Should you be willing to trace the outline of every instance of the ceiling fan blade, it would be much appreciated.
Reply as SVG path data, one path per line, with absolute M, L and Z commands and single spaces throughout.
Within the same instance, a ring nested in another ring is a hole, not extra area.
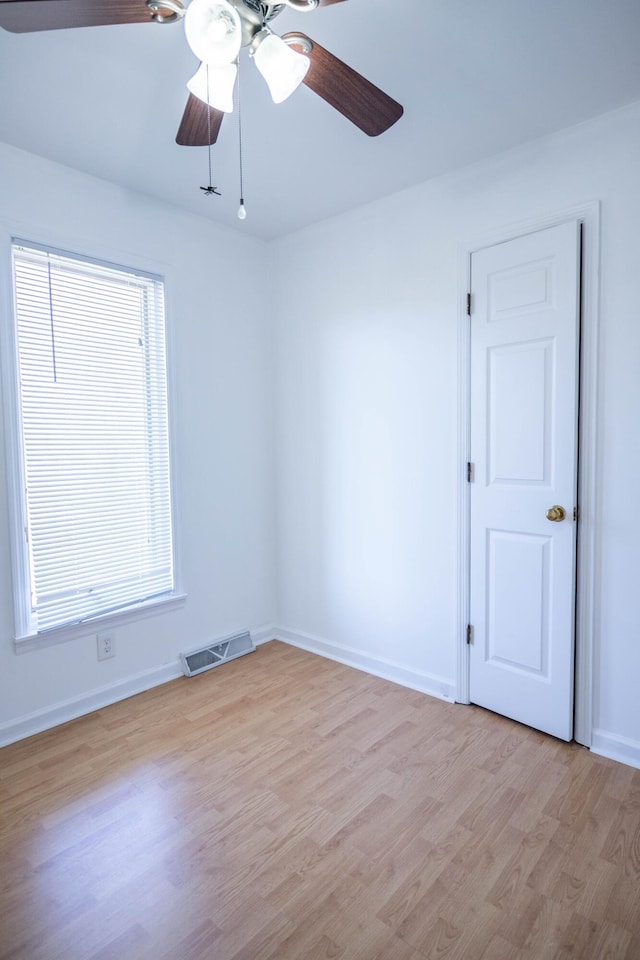
M 216 143 L 222 121 L 225 113 L 209 106 L 204 102 L 190 93 L 187 103 L 176 137 L 176 143 L 185 146 L 202 146 Z
M 403 107 L 377 87 L 318 44 L 302 33 L 289 33 L 282 36 L 294 46 L 293 37 L 299 37 L 313 46 L 309 54 L 311 64 L 303 82 L 311 89 L 369 136 L 377 136 L 391 127 L 404 113 Z
M 319 6 L 324 6 L 340 2 L 343 2 L 343 0 L 319 0 Z
M 32 32 L 79 27 L 152 22 L 151 14 L 144 0 L 0 0 L 0 26 L 9 31 L 18 33 Z

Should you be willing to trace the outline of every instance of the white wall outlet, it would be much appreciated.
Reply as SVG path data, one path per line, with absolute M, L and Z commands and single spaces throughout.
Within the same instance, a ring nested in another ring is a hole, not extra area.
M 114 635 L 111 633 L 97 634 L 97 652 L 98 660 L 104 660 L 115 656 L 115 644 Z

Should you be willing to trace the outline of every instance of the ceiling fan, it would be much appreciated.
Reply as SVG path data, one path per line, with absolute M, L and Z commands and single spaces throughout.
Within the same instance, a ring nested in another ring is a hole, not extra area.
M 184 18 L 187 41 L 201 62 L 201 68 L 189 82 L 189 96 L 176 137 L 177 144 L 188 146 L 210 145 L 216 142 L 225 112 L 230 112 L 240 48 L 246 48 L 265 79 L 275 102 L 280 102 L 303 83 L 369 136 L 377 136 L 393 125 L 403 114 L 402 106 L 369 81 L 303 33 L 287 33 L 280 37 L 272 32 L 269 24 L 288 7 L 304 13 L 345 0 L 191 0 L 187 7 L 181 0 L 0 0 L 0 27 L 18 33 L 88 26 L 139 23 L 173 23 Z

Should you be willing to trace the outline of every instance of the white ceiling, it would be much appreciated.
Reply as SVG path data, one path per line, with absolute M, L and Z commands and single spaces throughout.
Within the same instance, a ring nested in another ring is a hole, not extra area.
M 198 188 L 208 182 L 207 149 L 178 147 L 173 141 L 187 97 L 185 83 L 197 66 L 180 24 L 103 27 L 18 35 L 0 29 L 0 140 L 163 200 L 261 238 L 274 237 L 556 130 L 640 99 L 640 0 L 349 0 L 305 14 L 288 9 L 271 24 L 278 33 L 300 28 L 403 104 L 406 115 L 380 138 L 369 139 L 303 85 L 285 104 L 273 105 L 260 75 L 245 56 L 241 65 L 245 201 L 249 216 L 243 224 L 236 219 L 239 195 L 237 115 L 227 116 L 213 151 L 213 181 L 223 196 L 205 197 Z

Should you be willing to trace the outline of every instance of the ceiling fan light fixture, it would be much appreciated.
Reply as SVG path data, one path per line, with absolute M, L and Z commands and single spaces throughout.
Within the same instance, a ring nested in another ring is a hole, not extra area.
M 268 85 L 274 103 L 281 103 L 291 95 L 303 81 L 310 66 L 309 58 L 293 50 L 280 38 L 267 29 L 263 29 L 254 39 L 252 46 L 255 64 Z
M 237 57 L 242 43 L 242 27 L 240 17 L 236 9 L 226 0 L 191 0 L 185 15 L 185 31 L 187 42 L 194 53 L 201 61 L 210 65 L 223 65 L 232 63 Z
M 233 92 L 238 70 L 235 63 L 224 64 L 220 66 L 202 63 L 196 73 L 187 83 L 188 90 L 196 97 L 217 110 L 228 113 L 233 112 Z

